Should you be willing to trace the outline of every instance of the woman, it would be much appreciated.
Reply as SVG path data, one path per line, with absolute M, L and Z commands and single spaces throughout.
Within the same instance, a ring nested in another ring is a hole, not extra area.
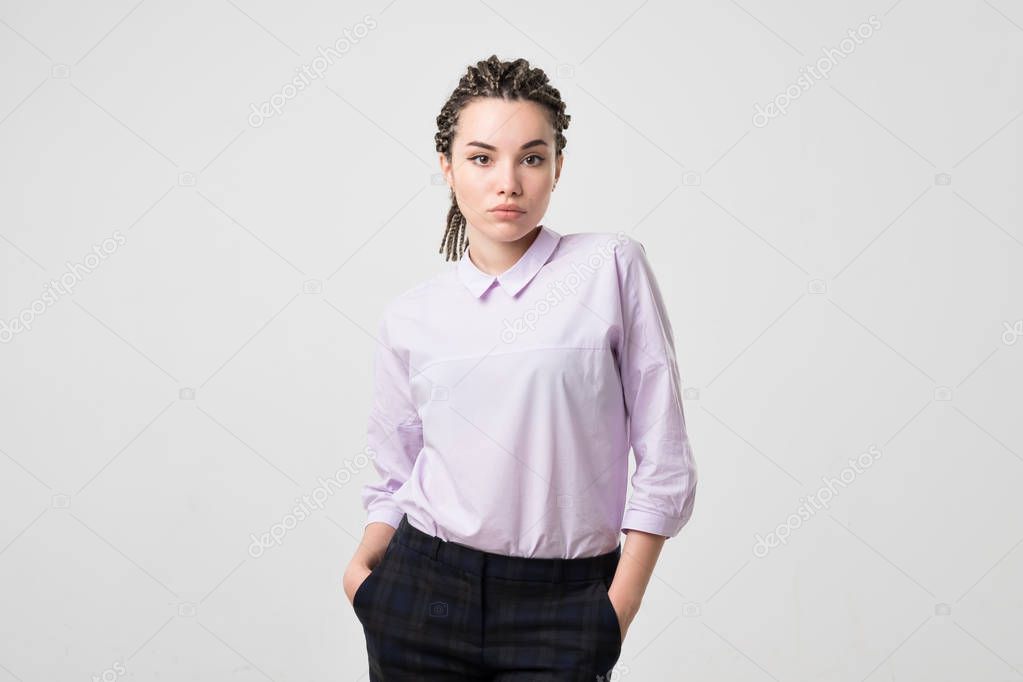
M 437 118 L 436 147 L 453 200 L 440 249 L 456 266 L 400 294 L 387 307 L 380 323 L 368 441 L 380 479 L 361 490 L 367 517 L 363 539 L 344 575 L 344 589 L 365 631 L 371 680 L 607 680 L 666 538 L 676 536 L 692 515 L 697 477 L 684 420 L 672 328 L 642 244 L 619 233 L 560 234 L 541 224 L 562 169 L 568 116 L 558 90 L 523 58 L 506 63 L 493 56 L 468 70 Z M 626 506 L 629 446 L 637 459 L 632 493 Z

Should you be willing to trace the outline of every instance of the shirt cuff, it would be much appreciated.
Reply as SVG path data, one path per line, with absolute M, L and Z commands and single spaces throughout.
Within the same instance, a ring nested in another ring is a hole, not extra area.
M 364 528 L 374 522 L 381 522 L 386 523 L 396 529 L 397 529 L 404 514 L 401 510 L 385 508 L 383 509 L 378 509 L 368 513 Z
M 677 535 L 685 524 L 685 520 L 640 510 L 630 509 L 625 512 L 622 524 L 622 531 L 627 534 L 630 529 L 646 532 L 671 538 Z

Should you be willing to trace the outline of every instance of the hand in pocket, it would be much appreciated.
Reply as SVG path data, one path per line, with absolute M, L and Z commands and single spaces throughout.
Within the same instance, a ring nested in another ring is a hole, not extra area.
M 371 575 L 372 571 L 369 567 L 363 564 L 350 564 L 343 577 L 343 588 L 350 605 L 354 606 L 354 602 L 355 596 L 359 589 L 365 581 Z

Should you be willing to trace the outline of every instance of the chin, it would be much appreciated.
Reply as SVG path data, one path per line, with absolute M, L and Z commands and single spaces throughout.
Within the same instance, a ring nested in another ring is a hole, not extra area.
M 504 241 L 516 241 L 525 237 L 536 228 L 536 224 L 530 222 L 525 217 L 514 221 L 506 221 L 502 220 L 492 223 L 490 227 L 492 238 Z

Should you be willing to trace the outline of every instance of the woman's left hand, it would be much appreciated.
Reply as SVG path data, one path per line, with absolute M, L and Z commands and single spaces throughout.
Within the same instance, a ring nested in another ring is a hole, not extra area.
M 616 589 L 613 583 L 608 592 L 609 598 L 618 618 L 621 632 L 621 641 L 624 642 L 627 630 L 638 612 L 640 604 L 640 599 Z

